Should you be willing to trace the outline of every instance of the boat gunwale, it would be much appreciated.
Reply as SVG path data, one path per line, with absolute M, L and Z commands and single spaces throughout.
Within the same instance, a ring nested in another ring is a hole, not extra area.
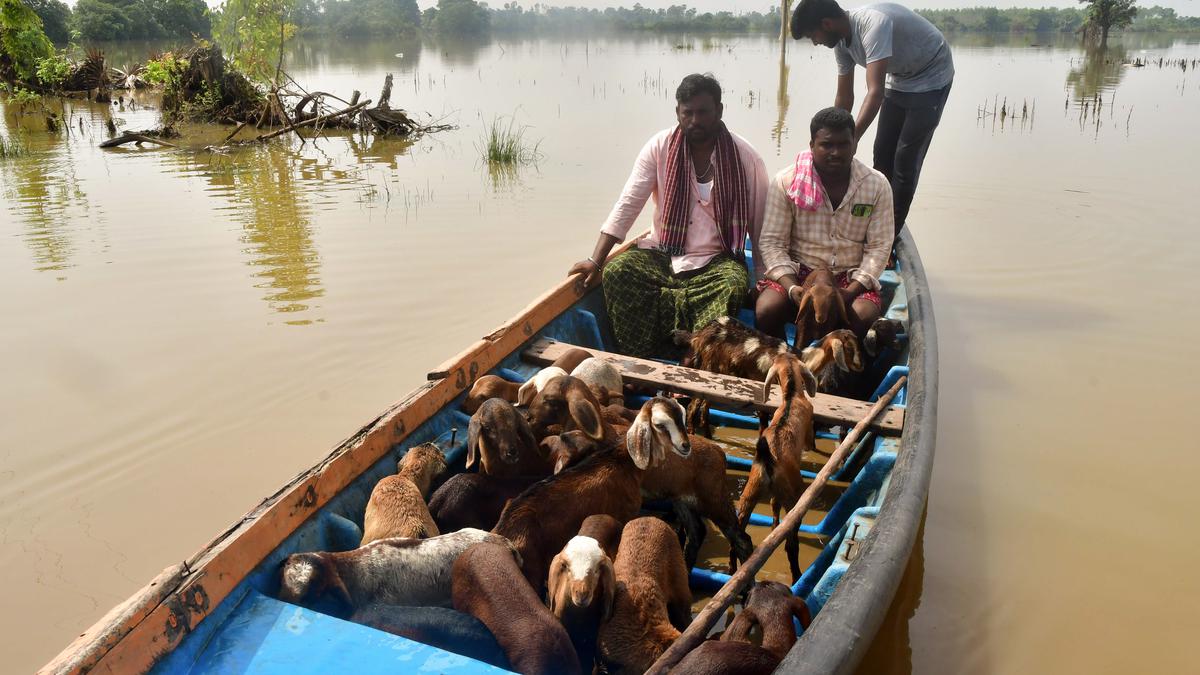
M 903 577 L 925 510 L 932 472 L 937 429 L 938 374 L 937 339 L 933 309 L 923 265 L 910 231 L 905 227 L 897 241 L 896 252 L 908 300 L 909 371 L 906 418 L 896 461 L 892 469 L 891 482 L 876 519 L 858 554 L 808 628 L 785 657 L 776 672 L 819 675 L 854 672 L 870 646 Z

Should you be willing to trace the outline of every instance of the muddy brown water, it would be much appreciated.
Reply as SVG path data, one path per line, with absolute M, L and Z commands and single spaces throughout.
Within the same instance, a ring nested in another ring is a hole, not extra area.
M 168 564 L 176 563 L 421 380 L 427 370 L 500 324 L 587 254 L 642 142 L 672 121 L 672 86 L 688 71 L 712 71 L 725 82 L 726 122 L 760 149 L 772 171 L 784 167 L 805 143 L 807 120 L 834 97 L 831 52 L 793 43 L 784 61 L 772 39 L 738 36 L 522 40 L 485 45 L 305 43 L 288 56 L 292 74 L 314 89 L 375 96 L 386 72 L 397 74 L 393 105 L 448 118 L 461 128 L 410 144 L 349 134 L 215 154 L 204 151 L 226 128 L 185 127 L 184 150 L 97 150 L 108 118 L 127 130 L 156 126 L 156 110 L 65 103 L 72 133 L 48 135 L 39 119 L 3 103 L 3 135 L 19 135 L 33 154 L 0 164 L 0 530 L 0 570 L 6 582 L 0 633 L 6 671 L 28 672 Z M 1198 508 L 1196 443 L 1192 429 L 1197 240 L 1193 195 L 1200 82 L 1192 70 L 1156 67 L 1157 58 L 1200 58 L 1197 38 L 1125 35 L 1103 55 L 1051 37 L 954 40 L 957 79 L 925 168 L 911 224 L 929 273 L 940 339 L 941 391 L 937 457 L 922 540 L 864 669 L 870 672 L 1184 672 L 1190 670 L 1200 554 L 1188 524 Z M 478 161 L 483 122 L 513 116 L 541 155 L 537 165 L 491 173 Z M 143 57 L 148 46 L 109 46 L 114 63 Z M 982 114 L 1005 99 L 1016 117 Z M 1145 69 L 1120 65 L 1133 57 L 1152 60 Z M 858 156 L 870 159 L 870 136 Z

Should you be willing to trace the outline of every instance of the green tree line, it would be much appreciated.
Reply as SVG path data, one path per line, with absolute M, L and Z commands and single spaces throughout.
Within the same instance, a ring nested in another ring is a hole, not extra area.
M 288 21 L 301 34 L 323 34 L 343 36 L 415 36 L 421 33 L 453 35 L 625 32 L 685 32 L 774 33 L 779 29 L 778 5 L 767 5 L 762 12 L 702 12 L 681 4 L 657 10 L 640 6 L 600 9 L 534 4 L 526 8 L 514 1 L 495 7 L 472 0 L 442 0 L 422 13 L 415 0 L 287 0 Z M 211 37 L 213 25 L 221 22 L 221 10 L 210 11 L 203 0 L 78 0 L 73 10 L 60 0 L 7 0 L 12 3 L 22 3 L 40 17 L 45 35 L 56 44 L 65 44 L 74 36 L 83 42 L 128 39 Z M 1081 29 L 1088 19 L 1088 8 L 978 8 L 918 11 L 945 32 L 1025 33 L 1029 32 L 1072 33 Z M 1143 32 L 1200 31 L 1200 17 L 1181 17 L 1172 9 L 1155 6 L 1141 9 L 1126 30 Z
M 993 7 L 935 10 L 916 10 L 923 16 L 928 19 L 944 32 L 1029 33 L 1073 33 L 1081 29 L 1088 20 L 1088 8 L 1020 8 L 1000 9 Z M 1172 9 L 1159 6 L 1138 8 L 1136 16 L 1124 30 L 1135 32 L 1200 32 L 1200 17 L 1181 17 Z

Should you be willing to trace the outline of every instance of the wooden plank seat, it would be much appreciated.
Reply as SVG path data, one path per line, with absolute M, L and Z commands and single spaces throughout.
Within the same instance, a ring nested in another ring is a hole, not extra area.
M 733 410 L 772 412 L 780 403 L 779 387 L 772 387 L 770 398 L 765 403 L 759 400 L 762 389 L 761 382 L 602 351 L 591 348 L 581 347 L 594 355 L 607 361 L 618 369 L 627 383 L 705 398 L 714 405 Z M 852 426 L 864 417 L 872 403 L 819 393 L 813 400 L 814 417 L 817 424 Z M 574 345 L 541 337 L 522 353 L 522 359 L 538 365 L 548 365 Z M 905 411 L 903 407 L 890 406 L 869 428 L 886 436 L 898 436 L 902 431 Z

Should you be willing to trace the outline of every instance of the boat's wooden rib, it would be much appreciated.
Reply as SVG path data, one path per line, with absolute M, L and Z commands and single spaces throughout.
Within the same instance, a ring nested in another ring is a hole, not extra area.
M 587 348 L 593 355 L 610 363 L 618 369 L 627 383 L 703 397 L 713 404 L 725 409 L 773 412 L 780 403 L 781 395 L 777 388 L 773 388 L 769 400 L 760 401 L 762 386 L 761 382 Z M 864 417 L 871 407 L 871 403 L 819 393 L 813 400 L 814 418 L 820 424 L 851 426 Z M 521 354 L 524 360 L 540 365 L 547 365 L 576 345 L 544 338 L 536 341 Z M 870 428 L 884 435 L 898 436 L 903 428 L 905 409 L 893 406 L 871 423 Z
M 579 276 L 564 279 L 495 331 L 435 369 L 430 379 L 338 446 L 324 461 L 300 474 L 199 551 L 188 563 L 173 588 L 149 593 L 144 589 L 120 612 L 111 612 L 87 630 L 38 673 L 123 673 L 147 671 L 226 598 L 230 591 L 293 531 L 418 426 L 461 393 L 479 375 L 488 371 L 577 301 L 587 290 Z M 635 238 L 612 252 L 613 257 L 637 242 Z

